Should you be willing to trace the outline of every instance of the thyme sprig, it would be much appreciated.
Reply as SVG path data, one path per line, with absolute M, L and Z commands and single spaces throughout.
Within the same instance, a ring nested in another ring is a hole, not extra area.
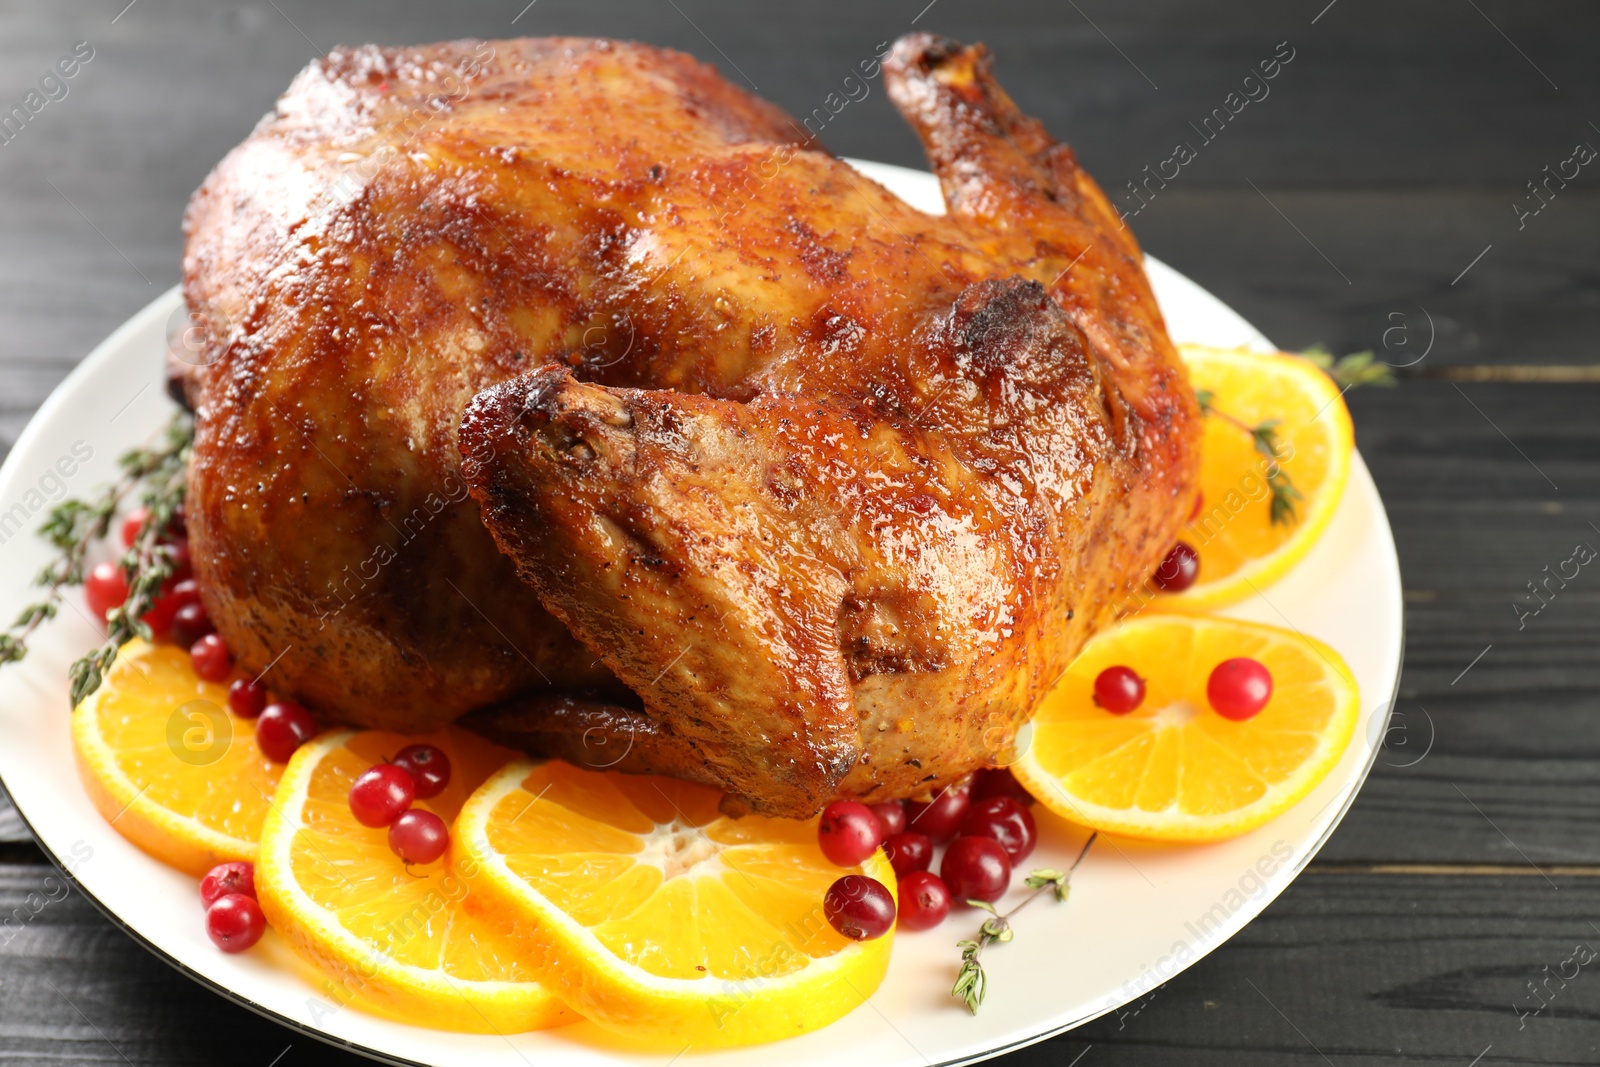
M 1248 434 L 1255 451 L 1266 459 L 1264 473 L 1270 492 L 1270 520 L 1273 525 L 1291 525 L 1299 520 L 1297 504 L 1304 497 L 1281 466 L 1278 427 L 1282 420 L 1267 420 L 1252 426 L 1216 407 L 1210 390 L 1197 390 L 1197 399 L 1203 415 L 1217 415 Z M 1355 352 L 1337 358 L 1319 344 L 1296 354 L 1322 370 L 1345 392 L 1354 387 L 1366 385 L 1393 387 L 1397 384 L 1393 366 L 1377 359 L 1372 351 Z
M 68 672 L 74 706 L 97 688 L 121 645 L 136 634 L 150 640 L 153 636 L 141 617 L 150 610 L 165 580 L 175 571 L 175 549 L 162 541 L 182 501 L 194 430 L 188 414 L 176 413 L 153 446 L 132 450 L 119 458 L 120 476 L 88 501 L 69 498 L 52 507 L 38 533 L 60 553 L 35 577 L 34 584 L 44 591 L 38 600 L 27 605 L 8 629 L 0 634 L 0 666 L 26 657 L 29 638 L 38 627 L 58 614 L 65 587 L 83 584 L 90 546 L 107 536 L 120 506 L 131 493 L 143 486 L 142 501 L 151 516 L 119 562 L 128 576 L 129 596 L 125 604 L 107 614 L 107 644 L 74 663 Z
M 1009 942 L 1016 936 L 1009 920 L 1038 897 L 1049 891 L 1058 902 L 1065 903 L 1070 893 L 1070 879 L 1099 835 L 1096 830 L 1090 836 L 1069 868 L 1065 872 L 1047 868 L 1031 871 L 1024 884 L 1035 891 L 1002 915 L 990 902 L 968 899 L 967 904 L 988 912 L 990 916 L 981 923 L 978 938 L 958 942 L 962 962 L 951 995 L 963 1001 L 970 1013 L 975 1015 L 986 997 L 987 977 L 980 958 L 984 948 L 992 944 Z
M 1320 345 L 1315 345 L 1297 354 L 1323 370 L 1343 389 L 1366 385 L 1394 388 L 1397 384 L 1393 365 L 1376 359 L 1374 352 L 1368 350 L 1337 357 Z
M 1202 415 L 1216 415 L 1248 434 L 1256 452 L 1266 459 L 1264 474 L 1270 493 L 1270 520 L 1273 525 L 1289 525 L 1298 521 L 1297 503 L 1303 496 L 1281 464 L 1280 443 L 1277 428 L 1282 420 L 1273 419 L 1251 426 L 1215 406 L 1213 393 L 1209 390 L 1198 390 L 1196 394 Z

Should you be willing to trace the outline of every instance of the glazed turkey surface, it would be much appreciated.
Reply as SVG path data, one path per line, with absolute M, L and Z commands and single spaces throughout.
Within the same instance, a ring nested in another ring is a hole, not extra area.
M 1199 414 L 1128 231 L 1068 148 L 1053 141 L 994 83 L 985 50 L 917 34 L 898 41 L 882 65 L 888 94 L 924 142 L 950 213 L 923 215 L 818 147 L 802 125 L 678 52 L 606 40 L 540 39 L 340 50 L 311 66 L 194 196 L 186 222 L 185 293 L 209 340 L 202 362 L 175 365 L 177 386 L 198 414 L 188 524 L 208 610 L 242 663 L 331 719 L 415 731 L 459 718 L 522 747 L 597 765 L 691 777 L 729 791 L 728 809 L 804 817 L 838 794 L 876 798 L 922 794 L 996 761 L 1069 659 L 1159 563 L 1193 504 Z

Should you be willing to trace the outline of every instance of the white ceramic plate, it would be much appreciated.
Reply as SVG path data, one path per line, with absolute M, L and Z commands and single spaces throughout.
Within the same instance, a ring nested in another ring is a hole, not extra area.
M 948 995 L 958 957 L 954 941 L 972 934 L 976 919 L 960 915 L 937 930 L 898 937 L 889 977 L 865 1005 L 822 1031 L 773 1045 L 684 1056 L 727 1067 L 785 1062 L 884 1066 L 968 1063 L 1051 1036 L 1138 998 L 1236 933 L 1287 886 L 1338 824 L 1373 762 L 1397 682 L 1403 638 L 1400 578 L 1390 530 L 1370 474 L 1357 456 L 1343 506 L 1315 550 L 1292 574 L 1229 614 L 1313 633 L 1341 652 L 1360 681 L 1365 724 L 1332 774 L 1303 802 L 1258 832 L 1216 845 L 1164 848 L 1103 840 L 1079 870 L 1069 905 L 1040 900 L 1019 918 L 1019 938 L 985 953 L 992 994 L 976 1018 Z M 66 669 L 71 660 L 102 639 L 75 598 L 63 617 L 36 636 L 28 659 L 0 671 L 0 779 L 41 843 L 101 908 L 151 950 L 205 985 L 278 1021 L 325 1040 L 394 1062 L 483 1067 L 562 1067 L 621 1061 L 660 1066 L 664 1055 L 619 1049 L 590 1024 L 506 1037 L 461 1035 L 410 1027 L 339 1007 L 282 960 L 287 951 L 271 937 L 249 955 L 225 956 L 206 940 L 194 881 L 166 868 L 126 843 L 93 808 L 77 782 L 70 745 Z M 10 619 L 31 596 L 29 584 L 49 555 L 33 533 L 51 497 L 87 494 L 114 476 L 117 455 L 154 435 L 172 411 L 160 383 L 167 331 L 182 303 L 176 288 L 143 309 L 90 354 L 43 405 L 0 470 L 0 615 Z M 1175 340 L 1266 347 L 1266 339 L 1209 293 L 1153 259 L 1148 270 Z M 925 211 L 942 212 L 938 186 L 930 174 L 863 162 L 859 168 Z M 1066 866 L 1084 835 L 1037 807 L 1042 841 L 1029 866 Z

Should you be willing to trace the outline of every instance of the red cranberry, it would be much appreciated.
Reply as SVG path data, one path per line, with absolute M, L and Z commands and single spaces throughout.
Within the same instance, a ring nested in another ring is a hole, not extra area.
M 178 610 L 188 603 L 199 602 L 198 585 L 192 578 L 181 581 L 170 577 L 163 584 L 163 591 L 153 602 L 150 610 L 142 617 L 142 621 L 151 628 L 153 636 L 158 640 L 166 640 L 170 635 L 171 624 Z
M 981 769 L 973 775 L 970 797 L 973 801 L 994 796 L 1009 796 L 1023 804 L 1031 806 L 1036 800 L 1015 777 L 1008 767 Z
M 172 576 L 180 581 L 186 580 L 192 577 L 193 572 L 191 555 L 187 538 L 179 537 L 166 542 L 172 554 L 174 568 Z
M 91 613 L 104 623 L 108 612 L 124 603 L 129 591 L 126 579 L 120 567 L 116 563 L 104 562 L 94 566 L 86 576 L 84 582 L 86 600 Z
M 966 814 L 970 801 L 970 785 L 967 781 L 948 786 L 927 802 L 912 801 L 907 804 L 908 821 L 907 828 L 927 835 L 936 843 L 946 841 L 955 834 Z
M 121 539 L 124 547 L 132 547 L 142 529 L 150 517 L 150 508 L 141 505 L 133 510 L 125 517 L 121 526 Z
M 884 844 L 886 855 L 898 877 L 930 867 L 933 853 L 933 843 L 927 835 L 913 831 L 906 831 L 891 836 Z
M 236 716 L 247 719 L 254 719 L 260 716 L 266 705 L 267 699 L 267 689 L 257 681 L 246 678 L 240 678 L 231 685 L 228 696 L 229 709 Z
M 391 850 L 407 864 L 427 864 L 439 859 L 445 852 L 449 842 L 449 831 L 442 819 L 437 815 L 424 809 L 414 808 L 403 812 L 389 829 L 388 839 Z
M 1005 849 L 995 840 L 984 837 L 963 837 L 955 839 L 947 848 L 941 864 L 940 874 L 954 899 L 960 901 L 974 899 L 992 902 L 1004 894 L 1010 882 L 1011 865 Z
M 402 748 L 392 761 L 394 765 L 406 771 L 413 780 L 416 798 L 425 799 L 438 795 L 449 783 L 451 776 L 451 766 L 448 756 L 440 749 L 430 744 L 414 744 Z
M 203 604 L 196 601 L 182 606 L 174 613 L 170 629 L 173 642 L 182 647 L 189 648 L 202 637 L 213 632 L 214 628 Z
M 1153 574 L 1152 582 L 1162 591 L 1175 593 L 1184 591 L 1193 585 L 1198 575 L 1199 559 L 1195 550 L 1185 542 L 1177 541 Z
M 883 835 L 886 839 L 905 830 L 908 821 L 904 804 L 898 799 L 869 805 L 870 809 L 878 819 Z
M 236 893 L 255 898 L 254 874 L 253 863 L 236 861 L 221 864 L 214 867 L 202 878 L 199 888 L 202 903 L 208 908 L 224 895 Z
M 349 791 L 349 807 L 356 819 L 365 826 L 374 828 L 390 826 L 410 807 L 414 799 L 415 786 L 411 775 L 403 768 L 393 764 L 384 763 L 375 765 L 359 775 Z
M 166 588 L 162 598 L 172 603 L 174 612 L 179 608 L 189 604 L 196 604 L 200 602 L 199 582 L 191 577 L 180 580 L 168 578 L 170 585 Z
M 293 702 L 285 701 L 268 705 L 262 712 L 256 723 L 256 741 L 262 753 L 275 762 L 286 763 L 300 746 L 317 734 L 316 721 L 305 708 Z
M 989 838 L 1000 843 L 1012 864 L 1019 863 L 1032 852 L 1037 842 L 1037 832 L 1035 822 L 1030 812 L 1013 798 L 1001 796 L 974 801 L 962 827 L 962 835 Z
M 219 898 L 206 910 L 206 927 L 208 935 L 215 945 L 226 953 L 245 952 L 259 941 L 266 929 L 266 921 L 256 900 L 241 893 L 228 893 Z
M 1145 682 L 1129 667 L 1117 665 L 1106 668 L 1097 675 L 1094 684 L 1094 701 L 1099 707 L 1118 715 L 1127 714 L 1141 705 L 1146 695 Z
M 173 536 L 187 539 L 187 533 L 186 508 L 184 504 L 180 503 L 173 508 L 168 528 L 168 533 Z
M 226 679 L 231 672 L 233 662 L 231 653 L 224 639 L 216 633 L 209 633 L 194 642 L 190 649 L 191 665 L 196 675 L 205 681 L 220 682 Z
M 1208 680 L 1207 695 L 1212 708 L 1225 718 L 1235 721 L 1244 721 L 1254 717 L 1266 706 L 1273 692 L 1273 680 L 1267 668 L 1257 660 L 1245 656 L 1222 661 L 1212 672 Z
M 883 935 L 893 926 L 896 916 L 894 900 L 888 889 L 875 879 L 864 875 L 850 874 L 837 879 L 825 894 L 824 912 L 832 927 L 845 937 L 855 941 L 871 940 Z
M 950 891 L 938 876 L 926 871 L 915 871 L 899 879 L 899 906 L 897 923 L 899 927 L 915 931 L 930 929 L 939 925 L 947 917 L 951 903 Z
M 818 829 L 818 843 L 825 856 L 834 864 L 847 867 L 859 864 L 877 849 L 884 836 L 877 817 L 867 806 L 856 801 L 843 800 L 831 803 L 823 810 Z
M 150 610 L 141 616 L 141 621 L 150 628 L 152 636 L 156 642 L 168 640 L 170 636 L 170 629 L 173 616 L 178 606 L 169 604 L 165 597 L 157 597 L 153 602 Z

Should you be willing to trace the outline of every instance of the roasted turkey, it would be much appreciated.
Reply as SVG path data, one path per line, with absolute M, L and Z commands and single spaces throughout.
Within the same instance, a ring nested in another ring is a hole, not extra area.
M 332 720 L 412 731 L 458 719 L 536 753 L 707 782 L 728 791 L 727 809 L 805 817 L 837 796 L 918 796 L 1005 758 L 1017 730 L 1089 635 L 1112 619 L 1162 559 L 1194 502 L 1199 413 L 1127 228 L 1080 165 L 994 83 L 986 50 L 920 34 L 898 40 L 881 65 L 888 94 L 922 139 L 948 202 L 943 218 L 916 211 L 821 148 L 801 124 L 681 53 L 609 40 L 541 39 L 339 50 L 311 66 L 196 193 L 186 220 L 185 294 L 207 340 L 201 359 L 174 364 L 176 388 L 197 413 L 187 521 L 206 606 L 241 662 Z

